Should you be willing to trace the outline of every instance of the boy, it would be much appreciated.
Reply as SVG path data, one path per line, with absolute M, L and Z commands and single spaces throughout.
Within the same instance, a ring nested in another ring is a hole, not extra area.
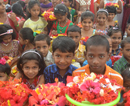
M 36 36 L 34 40 L 35 46 L 35 48 L 41 52 L 43 54 L 44 60 L 47 66 L 55 63 L 54 62 L 54 61 L 52 57 L 52 53 L 49 51 L 50 45 L 50 37 L 48 35 L 44 34 L 40 34 Z
M 65 5 L 69 10 L 70 16 L 70 20 L 74 23 L 76 20 L 76 13 L 75 9 L 74 9 L 71 7 L 70 6 L 73 1 L 71 0 L 63 0 L 63 2 Z
M 58 37 L 53 41 L 52 48 L 53 53 L 52 54 L 55 62 L 56 63 L 51 65 L 47 67 L 46 67 L 44 71 L 45 83 L 53 83 L 55 82 L 55 78 L 58 78 L 59 81 L 65 83 L 66 85 L 66 80 L 67 76 L 72 76 L 72 72 L 76 69 L 78 69 L 75 66 L 71 65 L 72 60 L 74 57 L 75 46 L 75 42 L 70 38 L 65 36 L 60 36 Z
M 113 67 L 113 69 L 120 73 L 125 69 L 127 68 L 130 63 L 130 37 L 125 38 L 123 41 L 122 39 L 121 46 L 121 51 L 123 55 L 122 58 L 121 58 L 117 61 L 115 63 Z
M 82 65 L 85 59 L 85 55 L 84 54 L 85 50 L 85 46 L 80 43 L 81 35 L 81 30 L 78 26 L 74 25 L 73 25 L 69 27 L 67 31 L 67 36 L 73 39 L 76 45 L 75 52 L 75 58 L 74 56 L 75 61 L 80 63 Z
M 116 14 L 116 7 L 112 6 L 107 6 L 105 9 L 107 10 L 109 14 L 108 17 L 107 24 L 105 25 L 112 26 L 117 26 L 118 23 L 113 20 Z
M 107 75 L 110 80 L 116 80 L 119 85 L 123 86 L 123 79 L 121 75 L 117 72 L 113 70 L 113 69 L 106 65 L 105 66 L 106 61 L 108 61 L 110 57 L 109 48 L 109 43 L 107 39 L 104 36 L 96 35 L 91 37 L 87 40 L 86 45 L 86 58 L 88 62 L 88 65 L 85 66 L 78 69 L 74 71 L 72 75 L 75 76 L 79 75 L 80 74 L 84 73 L 91 74 L 89 73 L 93 72 L 97 74 L 102 74 Z

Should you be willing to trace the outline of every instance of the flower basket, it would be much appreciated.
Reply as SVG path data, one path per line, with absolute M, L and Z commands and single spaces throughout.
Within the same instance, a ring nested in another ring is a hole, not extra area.
M 117 99 L 109 103 L 103 104 L 94 104 L 87 101 L 82 101 L 82 103 L 76 101 L 71 98 L 70 98 L 68 94 L 65 95 L 68 101 L 77 106 L 86 106 L 87 103 L 87 106 L 113 106 L 117 104 L 119 102 L 120 98 L 120 93 L 119 91 Z

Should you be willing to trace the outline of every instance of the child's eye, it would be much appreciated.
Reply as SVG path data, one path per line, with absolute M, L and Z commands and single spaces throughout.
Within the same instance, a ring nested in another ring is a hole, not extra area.
M 38 47 L 35 48 L 40 49 L 39 45 Z
M 78 38 L 80 36 L 75 36 L 75 38 Z
M 29 69 L 28 65 L 27 67 L 26 65 L 25 69 Z
M 98 56 L 101 58 L 104 58 L 103 54 L 102 56 Z
M 43 46 L 43 48 L 46 48 L 46 46 Z
M 60 57 L 60 55 L 56 55 L 56 57 Z
M 130 51 L 130 49 L 125 50 L 128 51 Z
M 34 66 L 33 69 L 36 69 L 38 67 Z
M 91 55 L 87 57 L 92 58 L 95 57 Z
M 116 39 L 116 37 L 112 37 L 112 39 Z
M 117 38 L 120 39 L 121 39 L 121 37 Z
M 66 56 L 68 58 L 71 56 Z

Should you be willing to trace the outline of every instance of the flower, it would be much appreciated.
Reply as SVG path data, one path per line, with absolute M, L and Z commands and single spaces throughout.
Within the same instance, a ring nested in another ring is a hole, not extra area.
M 81 91 L 88 91 L 89 93 L 93 92 L 94 94 L 98 94 L 100 91 L 100 84 L 92 81 L 90 80 L 86 80 L 80 87 Z
M 6 64 L 6 60 L 3 58 L 0 59 L 0 64 L 5 65 Z

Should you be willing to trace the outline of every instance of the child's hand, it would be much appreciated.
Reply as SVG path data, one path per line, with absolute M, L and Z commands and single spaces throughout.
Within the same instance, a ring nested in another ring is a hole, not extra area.
M 14 22 L 18 21 L 16 19 L 16 14 L 14 13 L 10 13 L 9 18 Z
M 55 35 L 57 35 L 57 33 L 58 35 L 57 30 L 52 30 L 52 34 Z
M 78 11 L 78 17 L 80 17 L 82 13 L 81 11 Z

